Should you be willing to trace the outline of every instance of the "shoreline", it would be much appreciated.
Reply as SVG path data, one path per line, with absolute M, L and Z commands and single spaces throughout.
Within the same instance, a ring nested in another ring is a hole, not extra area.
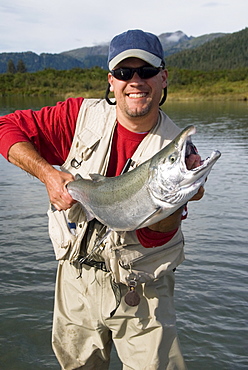
M 221 101 L 219 102 L 228 101 L 240 101 L 247 102 L 248 100 L 248 92 L 245 96 L 245 94 L 241 94 L 238 96 L 233 96 L 233 94 L 228 94 L 224 95 L 218 94 L 209 96 L 205 96 L 187 95 L 181 96 L 184 94 L 172 93 L 168 93 L 168 96 L 167 101 L 171 101 L 172 102 L 176 101 L 181 102 L 179 101 L 188 102 L 215 101 Z
M 180 101 L 186 102 L 190 102 L 197 101 L 195 102 L 206 101 L 241 101 L 245 102 L 248 101 L 248 92 L 235 93 L 227 93 L 223 94 L 219 93 L 206 95 L 204 94 L 197 94 L 189 93 L 185 91 L 175 92 L 171 92 L 168 88 L 167 102 Z M 104 93 L 85 91 L 84 93 L 83 91 L 79 93 L 69 92 L 64 95 L 65 99 L 71 97 L 98 98 L 104 98 L 105 92 Z
M 218 94 L 205 95 L 193 94 L 187 93 L 183 91 L 179 92 L 171 92 L 168 90 L 167 102 L 181 102 L 179 101 L 185 102 L 221 101 L 237 101 L 248 102 L 248 90 L 247 93 L 233 94 Z M 96 91 L 83 91 L 79 93 L 73 92 L 60 93 L 40 94 L 37 93 L 33 94 L 24 94 L 20 93 L 6 94 L 0 94 L 0 99 L 5 100 L 3 99 L 15 98 L 15 97 L 24 99 L 27 98 L 50 98 L 48 97 L 54 98 L 58 97 L 60 99 L 64 99 L 82 97 L 86 99 L 104 99 L 105 95 L 105 92 L 103 93 Z

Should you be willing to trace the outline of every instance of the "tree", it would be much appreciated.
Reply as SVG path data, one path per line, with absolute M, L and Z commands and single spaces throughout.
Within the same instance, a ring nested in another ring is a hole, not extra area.
M 25 64 L 22 59 L 19 59 L 17 65 L 17 72 L 22 73 L 28 72 L 27 71 Z
M 7 69 L 7 73 L 11 73 L 12 74 L 16 73 L 16 68 L 14 63 L 12 59 L 11 58 L 8 62 Z

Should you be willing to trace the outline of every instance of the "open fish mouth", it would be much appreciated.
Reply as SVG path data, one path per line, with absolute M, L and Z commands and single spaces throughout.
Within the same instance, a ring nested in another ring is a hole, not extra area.
M 208 157 L 204 160 L 203 160 L 201 165 L 192 169 L 188 170 L 185 163 L 185 159 L 181 160 L 181 164 L 183 165 L 183 169 L 181 169 L 181 181 L 175 186 L 171 184 L 171 190 L 164 194 L 164 201 L 166 201 L 170 204 L 176 204 L 185 200 L 185 202 L 191 199 L 198 191 L 200 187 L 204 185 L 211 170 L 213 166 L 221 155 L 221 154 L 217 149 L 211 153 L 210 157 Z
M 201 165 L 191 169 L 187 169 L 187 168 L 185 160 L 188 155 L 192 154 L 188 152 L 188 145 L 191 145 L 195 148 L 191 141 L 191 135 L 196 133 L 196 130 L 194 126 L 192 126 L 184 133 L 188 136 L 184 137 L 183 138 L 182 149 L 181 153 L 180 164 L 182 173 L 189 173 L 194 175 L 210 170 L 216 161 L 220 158 L 221 154 L 220 151 L 216 150 L 213 151 L 210 156 L 203 160 L 201 160 Z M 193 154 L 198 154 L 197 152 L 193 150 Z
M 189 136 L 184 142 L 180 160 L 180 168 L 181 178 L 180 185 L 176 186 L 170 194 L 167 194 L 166 199 L 169 203 L 174 204 L 180 201 L 187 196 L 187 197 L 195 195 L 201 186 L 204 186 L 208 176 L 213 166 L 219 158 L 220 158 L 221 154 L 218 150 L 214 150 L 209 157 L 201 161 L 200 166 L 191 169 L 187 169 L 185 158 L 186 148 L 188 144 Z
M 204 160 L 203 160 L 201 165 L 198 167 L 192 169 L 193 172 L 200 172 L 211 165 L 212 166 L 217 160 L 221 155 L 221 153 L 217 150 L 216 150 L 211 153 L 210 157 L 208 157 Z
M 182 163 L 184 171 L 186 168 L 186 172 L 189 172 L 193 174 L 199 174 L 199 173 L 209 169 L 210 166 L 210 169 L 219 158 L 220 158 L 221 154 L 218 150 L 216 150 L 212 152 L 211 155 L 204 160 L 201 160 L 201 162 L 200 166 L 191 169 L 187 169 L 185 161 L 185 157 L 183 158 L 182 159 L 181 163 Z

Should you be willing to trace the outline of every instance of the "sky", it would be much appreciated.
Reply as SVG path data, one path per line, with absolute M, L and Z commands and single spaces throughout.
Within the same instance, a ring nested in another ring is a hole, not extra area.
M 15 52 L 32 51 L 38 54 L 43 53 L 58 53 L 83 47 L 97 45 L 109 42 L 112 37 L 129 29 L 141 29 L 158 35 L 168 32 L 182 31 L 188 36 L 196 37 L 205 34 L 220 32 L 227 33 L 237 32 L 248 26 L 248 0 L 218 0 L 214 1 L 202 0 L 121 0 L 86 0 L 0 0 L 0 52 Z

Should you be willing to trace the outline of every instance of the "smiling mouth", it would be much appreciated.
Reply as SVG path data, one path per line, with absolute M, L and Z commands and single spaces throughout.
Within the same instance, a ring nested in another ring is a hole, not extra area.
M 128 97 L 136 99 L 134 98 L 142 98 L 147 96 L 147 93 L 131 93 L 126 95 L 128 96 Z

